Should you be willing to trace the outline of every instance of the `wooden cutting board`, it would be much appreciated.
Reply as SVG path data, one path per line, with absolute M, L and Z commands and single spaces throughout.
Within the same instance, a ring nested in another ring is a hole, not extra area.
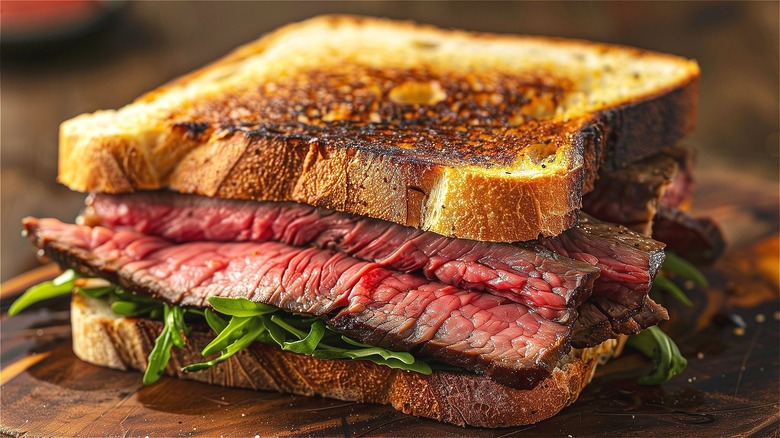
M 64 298 L 39 305 L 9 319 L 5 313 L 13 298 L 34 282 L 54 277 L 56 270 L 46 266 L 3 284 L 0 389 L 0 432 L 10 435 L 105 436 L 301 436 L 512 436 L 689 436 L 780 435 L 780 309 L 778 305 L 778 260 L 777 207 L 768 209 L 771 232 L 754 237 L 755 226 L 730 231 L 744 237 L 721 261 L 704 272 L 712 283 L 707 290 L 695 289 L 689 292 L 695 306 L 687 308 L 668 302 L 673 320 L 663 328 L 673 336 L 690 363 L 684 373 L 660 387 L 641 387 L 635 381 L 650 365 L 644 358 L 630 351 L 600 368 L 595 378 L 574 404 L 552 418 L 531 426 L 503 429 L 460 428 L 400 414 L 390 407 L 217 387 L 165 378 L 153 386 L 142 386 L 140 373 L 103 369 L 79 361 L 71 351 L 68 300 Z M 719 216 L 729 216 L 731 209 L 719 212 Z

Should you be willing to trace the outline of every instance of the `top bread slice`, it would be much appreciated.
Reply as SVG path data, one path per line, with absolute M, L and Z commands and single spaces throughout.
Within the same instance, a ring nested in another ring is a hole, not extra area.
M 323 16 L 283 27 L 198 70 L 146 94 L 121 109 L 84 114 L 61 124 L 59 181 L 75 190 L 118 193 L 161 188 L 218 197 L 263 200 L 290 200 L 383 219 L 456 237 L 492 241 L 518 241 L 558 234 L 575 223 L 583 192 L 591 190 L 599 168 L 617 168 L 669 146 L 694 129 L 699 68 L 692 60 L 625 47 L 551 38 L 478 34 L 381 19 L 349 16 Z

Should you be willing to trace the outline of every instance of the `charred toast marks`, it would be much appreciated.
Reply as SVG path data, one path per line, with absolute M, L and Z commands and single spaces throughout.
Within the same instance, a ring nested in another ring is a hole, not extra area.
M 582 193 L 590 190 L 600 167 L 619 168 L 673 143 L 694 128 L 699 70 L 694 61 L 630 48 L 559 39 L 476 34 L 379 19 L 345 16 L 324 16 L 285 27 L 244 46 L 219 61 L 150 92 L 124 108 L 80 116 L 61 125 L 60 181 L 75 190 L 117 192 L 162 188 L 208 195 L 260 200 L 297 201 L 398 222 L 455 237 L 496 241 L 530 240 L 542 235 L 555 235 L 574 224 Z M 235 170 L 250 168 L 260 176 L 256 182 L 244 181 Z

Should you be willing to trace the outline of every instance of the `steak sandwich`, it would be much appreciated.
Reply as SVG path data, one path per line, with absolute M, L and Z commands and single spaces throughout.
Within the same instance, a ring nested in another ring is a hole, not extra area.
M 85 361 L 115 368 L 143 370 L 148 383 L 165 374 L 217 384 L 391 405 L 403 412 L 455 424 L 493 427 L 526 424 L 548 418 L 573 401 L 592 376 L 597 363 L 620 350 L 620 339 L 666 319 L 667 312 L 647 295 L 664 258 L 664 244 L 649 237 L 659 205 L 680 206 L 673 199 L 681 164 L 634 206 L 609 194 L 635 164 L 675 154 L 668 149 L 694 127 L 699 69 L 694 61 L 630 48 L 562 39 L 478 34 L 373 18 L 326 16 L 283 27 L 205 67 L 146 94 L 122 109 L 81 115 L 61 126 L 59 181 L 75 190 L 91 193 L 76 224 L 27 217 L 23 226 L 36 247 L 69 271 L 55 284 L 76 287 L 72 307 L 74 352 Z M 622 210 L 627 227 L 601 221 L 583 211 L 583 196 L 589 193 L 594 216 Z

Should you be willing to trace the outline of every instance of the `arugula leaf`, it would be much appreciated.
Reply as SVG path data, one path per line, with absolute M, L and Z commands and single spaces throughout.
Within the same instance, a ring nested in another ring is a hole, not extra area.
M 157 339 L 153 348 L 148 357 L 148 364 L 144 374 L 143 381 L 144 384 L 150 384 L 156 382 L 162 375 L 170 360 L 172 347 L 185 348 L 185 342 L 182 333 L 187 333 L 188 329 L 184 322 L 184 315 L 185 311 L 183 308 L 162 303 L 164 317 L 163 319 L 164 327 Z
M 683 357 L 674 341 L 657 326 L 652 326 L 635 335 L 628 338 L 628 345 L 635 348 L 654 361 L 654 368 L 649 374 L 640 378 L 639 383 L 643 385 L 658 385 L 666 382 L 686 368 L 687 360 Z M 707 280 L 695 266 L 681 257 L 671 252 L 666 252 L 664 262 L 661 268 L 661 272 L 655 277 L 651 292 L 656 299 L 660 293 L 668 294 L 686 306 L 692 306 L 692 302 L 681 288 L 669 278 L 669 275 L 693 282 L 703 287 L 707 287 Z
M 178 306 L 166 306 L 164 308 L 164 325 L 171 327 L 171 334 L 173 345 L 179 348 L 184 348 L 186 343 L 182 334 L 187 334 L 188 330 L 184 323 L 184 309 Z
M 683 258 L 672 252 L 666 252 L 664 262 L 661 268 L 661 272 L 655 277 L 651 292 L 654 299 L 658 297 L 662 293 L 667 293 L 679 301 L 686 306 L 691 307 L 692 303 L 685 293 L 672 279 L 678 277 L 684 280 L 692 281 L 702 287 L 707 287 L 708 283 L 703 274 L 692 264 Z
M 630 336 L 626 344 L 638 350 L 647 357 L 652 359 L 654 364 L 653 370 L 647 375 L 640 378 L 638 383 L 642 385 L 659 385 L 668 381 L 673 377 L 684 371 L 687 365 L 687 361 L 681 354 L 678 348 L 671 338 L 667 335 L 657 326 L 653 326 L 643 330 L 639 334 Z
M 337 348 L 324 350 L 317 350 L 312 353 L 312 357 L 324 359 L 343 359 L 368 360 L 381 365 L 404 370 L 413 371 L 429 376 L 432 372 L 432 366 L 423 361 L 415 359 L 410 353 L 404 352 L 395 352 L 379 347 L 370 347 L 370 348 L 350 350 Z M 455 370 L 453 367 L 448 369 Z
M 220 334 L 227 326 L 229 323 L 209 308 L 205 308 L 203 314 L 206 321 L 209 326 L 216 334 Z
M 429 375 L 433 372 L 431 366 L 424 362 L 417 360 L 412 363 L 407 363 L 396 357 L 378 358 L 374 357 L 369 360 L 375 363 L 393 368 L 416 372 L 425 375 Z
M 229 322 L 227 326 L 202 350 L 202 355 L 207 356 L 222 350 L 244 334 L 244 327 L 252 321 L 255 320 L 251 317 L 242 317 L 234 316 Z
M 395 352 L 382 348 L 361 343 L 345 336 L 341 337 L 346 343 L 363 348 L 362 350 L 356 350 L 349 355 L 368 355 L 375 354 L 380 356 L 384 359 L 388 359 L 392 358 L 400 361 L 405 364 L 414 364 L 415 358 L 410 353 L 402 352 Z
M 430 374 L 432 370 L 430 365 L 415 358 L 412 354 L 405 352 L 395 352 L 383 348 L 366 345 L 341 335 L 324 342 L 329 328 L 321 318 L 291 313 L 273 307 L 273 313 L 264 313 L 270 306 L 260 305 L 262 314 L 251 317 L 259 321 L 260 326 L 253 335 L 253 341 L 275 344 L 285 350 L 310 355 L 316 358 L 366 360 L 390 367 Z M 213 346 L 203 350 L 204 356 L 222 350 L 223 355 L 214 360 L 186 367 L 187 371 L 202 370 L 225 359 L 225 352 L 234 349 L 237 341 L 235 333 L 241 333 L 244 337 L 245 331 L 238 329 L 249 323 L 243 318 L 251 318 L 247 316 L 235 316 L 255 314 L 257 304 L 245 299 L 235 299 L 235 304 L 228 301 L 232 299 L 218 298 L 215 309 L 221 314 L 224 309 L 234 314 L 225 328 L 214 331 L 225 337 L 220 344 L 212 341 Z M 309 327 L 307 332 L 297 327 Z M 226 332 L 234 333 L 232 337 L 227 336 Z M 290 336 L 298 340 L 288 341 Z M 232 343 L 224 339 L 233 339 Z
M 683 291 L 674 282 L 667 278 L 661 275 L 657 275 L 654 280 L 653 289 L 658 289 L 664 292 L 668 293 L 679 301 L 686 306 L 690 307 L 693 305 L 691 301 Z
M 171 326 L 165 325 L 157 339 L 153 348 L 148 357 L 148 363 L 143 378 L 143 383 L 147 385 L 158 381 L 165 369 L 170 359 L 173 342 L 171 331 Z
M 292 325 L 285 322 L 281 316 L 277 315 L 272 315 L 270 319 L 276 324 L 280 327 L 295 335 L 299 339 L 306 337 L 305 332 L 296 328 Z
M 54 279 L 34 286 L 28 289 L 18 298 L 13 302 L 8 311 L 8 315 L 13 316 L 32 305 L 36 303 L 71 293 L 75 285 L 75 280 L 78 274 L 73 270 L 67 270 Z
M 266 335 L 265 339 L 269 340 L 268 344 L 269 343 L 274 343 L 281 347 L 285 343 L 287 338 L 285 330 L 283 326 L 274 321 L 274 317 L 268 318 L 264 316 L 260 318 L 262 323 L 266 331 Z
M 68 270 L 55 280 L 32 287 L 13 304 L 8 314 L 15 314 L 34 303 L 71 292 L 74 288 L 84 295 L 108 300 L 114 312 L 121 315 L 134 317 L 143 316 L 162 321 L 164 325 L 147 360 L 148 364 L 142 381 L 147 385 L 156 382 L 164 372 L 170 359 L 173 346 L 184 348 L 189 329 L 185 323 L 185 315 L 205 321 L 217 336 L 201 351 L 205 357 L 220 352 L 218 358 L 184 367 L 185 371 L 196 371 L 208 368 L 227 359 L 255 341 L 278 346 L 284 350 L 320 358 L 355 360 L 368 360 L 381 365 L 428 374 L 432 372 L 431 365 L 416 358 L 408 352 L 397 352 L 361 343 L 333 331 L 321 317 L 288 312 L 273 306 L 255 302 L 242 298 L 210 297 L 209 302 L 214 309 L 188 309 L 164 303 L 153 298 L 125 290 L 102 279 L 81 277 L 72 270 Z
M 249 346 L 260 334 L 264 329 L 259 319 L 250 319 L 247 325 L 247 331 L 240 337 L 223 349 L 220 356 L 212 360 L 205 362 L 188 365 L 181 369 L 185 372 L 200 371 L 211 367 L 229 358 L 239 351 Z
M 309 333 L 304 338 L 297 341 L 289 342 L 284 342 L 282 346 L 283 350 L 291 351 L 296 353 L 310 355 L 313 353 L 325 334 L 325 323 L 321 320 L 316 320 L 311 326 Z
M 149 316 L 153 319 L 158 319 L 163 312 L 163 308 L 161 303 L 150 303 L 119 300 L 111 302 L 111 308 L 113 312 L 119 315 L 130 317 Z
M 80 286 L 76 283 L 76 289 L 77 293 L 94 298 L 105 298 L 114 294 L 116 286 L 112 285 L 103 287 L 91 288 Z
M 672 252 L 667 251 L 665 255 L 666 257 L 662 266 L 662 270 L 675 274 L 686 280 L 690 280 L 702 287 L 708 287 L 708 282 L 704 276 L 693 264 Z
M 214 309 L 219 312 L 229 316 L 246 317 L 258 316 L 275 312 L 279 308 L 269 305 L 260 303 L 256 303 L 244 298 L 227 298 L 214 296 L 207 299 Z

